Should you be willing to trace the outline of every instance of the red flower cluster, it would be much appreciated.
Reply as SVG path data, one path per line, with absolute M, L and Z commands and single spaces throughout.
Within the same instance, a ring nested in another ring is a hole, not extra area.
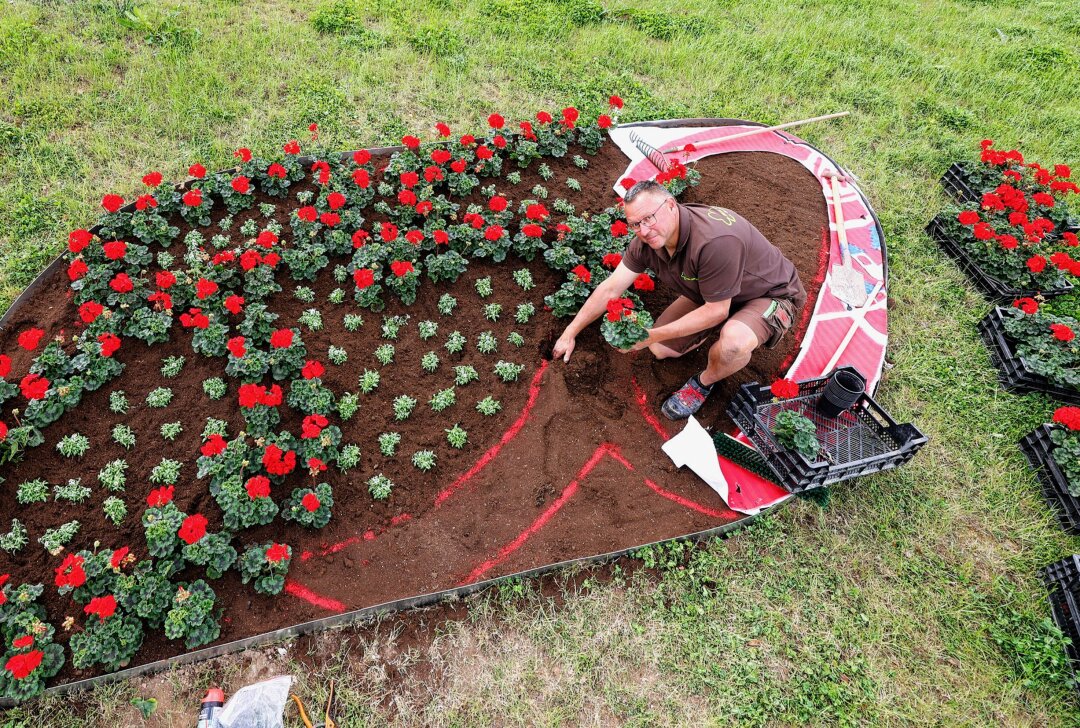
M 245 337 L 241 336 L 231 337 L 227 342 L 226 347 L 232 356 L 239 359 L 246 355 Z
M 120 348 L 121 342 L 120 337 L 112 333 L 106 333 L 98 336 L 97 339 L 100 345 L 100 352 L 102 357 L 110 357 Z
M 80 556 L 73 553 L 69 553 L 59 567 L 55 568 L 55 586 L 62 588 L 66 587 L 75 588 L 82 586 L 86 581 L 86 575 L 83 567 L 85 560 Z
M 15 679 L 20 680 L 24 679 L 30 675 L 40 664 L 45 654 L 39 650 L 34 650 L 30 652 L 17 654 L 11 657 L 5 664 L 5 669 L 12 674 Z
M 301 505 L 309 512 L 314 512 L 321 506 L 321 502 L 315 493 L 308 493 L 301 499 Z
M 325 368 L 319 361 L 310 360 L 305 362 L 301 372 L 304 379 L 308 380 L 320 378 L 325 372 Z
M 1034 299 L 1029 297 L 1025 297 L 1016 300 L 1013 302 L 1013 306 L 1019 309 L 1026 314 L 1033 314 L 1037 312 L 1039 308 L 1038 302 Z
M 1070 430 L 1075 431 L 1080 431 L 1080 407 L 1072 406 L 1065 406 L 1057 409 L 1053 415 L 1053 422 L 1063 425 Z
M 550 213 L 544 205 L 540 203 L 535 203 L 527 206 L 526 211 L 526 217 L 531 220 L 535 220 L 542 221 L 549 217 Z
M 103 197 L 101 204 L 106 211 L 110 213 L 115 213 L 124 205 L 124 201 L 121 196 L 113 194 L 108 194 Z
M 83 250 L 89 243 L 92 239 L 92 235 L 86 229 L 79 229 L 72 231 L 69 235 L 68 248 L 73 254 L 77 254 Z
M 18 338 L 18 343 L 20 347 L 27 351 L 31 351 L 35 349 L 44 335 L 44 330 L 37 328 L 32 328 L 22 331 Z
M 128 555 L 130 551 L 129 547 L 126 546 L 114 551 L 110 560 L 110 566 L 114 569 L 119 569 Z
M 274 331 L 270 338 L 270 344 L 272 348 L 282 349 L 291 347 L 294 339 L 294 332 L 290 329 L 279 329 Z
M 591 272 L 583 265 L 579 265 L 569 271 L 584 283 L 589 283 L 591 280 Z
M 84 608 L 84 613 L 88 615 L 95 614 L 103 621 L 112 616 L 115 612 L 117 607 L 117 603 L 115 598 L 112 594 L 101 597 L 94 597 L 90 601 Z
M 284 476 L 291 472 L 295 468 L 296 462 L 296 453 L 293 451 L 284 451 L 273 444 L 269 444 L 266 448 L 262 459 L 262 463 L 270 474 Z
M 217 292 L 218 288 L 218 284 L 205 278 L 200 278 L 196 284 L 196 297 L 202 301 Z
M 788 378 L 782 378 L 773 382 L 770 388 L 771 393 L 776 397 L 783 399 L 788 399 L 799 395 L 799 385 L 794 381 Z
M 326 417 L 318 414 L 312 414 L 305 417 L 302 424 L 302 428 L 301 439 L 314 439 L 321 435 L 323 428 L 327 427 L 329 423 Z
M 618 253 L 608 253 L 602 257 L 602 265 L 611 269 L 615 269 L 622 261 L 622 256 Z
M 1064 342 L 1072 342 L 1075 338 L 1075 333 L 1068 325 L 1057 323 L 1049 325 L 1055 339 Z
M 151 491 L 147 498 L 147 503 L 149 507 L 158 508 L 165 506 L 172 501 L 175 493 L 175 485 L 167 485 Z
M 621 298 L 617 299 L 612 299 L 607 302 L 606 307 L 607 311 L 606 316 L 607 320 L 611 322 L 617 322 L 626 314 L 632 311 L 634 307 L 633 301 L 628 298 Z
M 544 231 L 542 227 L 534 223 L 530 223 L 521 227 L 521 233 L 527 237 L 537 238 L 542 237 Z
M 390 265 L 392 271 L 395 276 L 400 278 L 415 270 L 413 264 L 408 261 L 393 261 Z
M 246 482 L 245 487 L 248 496 L 253 500 L 270 496 L 270 481 L 266 476 L 254 476 Z
M 283 399 L 281 387 L 275 383 L 268 388 L 263 385 L 250 383 L 241 385 L 238 390 L 239 404 L 242 408 L 250 408 L 260 405 L 275 407 L 280 405 Z
M 226 310 L 235 315 L 241 314 L 245 303 L 245 298 L 234 294 L 227 297 L 223 304 Z
M 227 449 L 227 442 L 223 436 L 219 434 L 212 434 L 202 446 L 200 451 L 203 456 L 212 457 L 219 455 Z
M 648 292 L 655 289 L 655 284 L 651 277 L 646 273 L 643 272 L 637 276 L 632 286 L 637 290 Z
M 287 545 L 274 543 L 267 550 L 265 554 L 266 560 L 271 563 L 279 563 L 279 562 L 290 559 L 290 550 Z
M 26 375 L 20 382 L 20 390 L 23 396 L 29 400 L 36 400 L 44 398 L 50 386 L 50 381 L 38 374 L 32 373 Z
M 206 517 L 200 514 L 193 514 L 185 518 L 178 530 L 178 535 L 181 540 L 190 545 L 195 543 L 202 539 L 206 534 L 206 527 L 208 523 Z
M 208 328 L 210 322 L 208 316 L 202 313 L 202 309 L 193 307 L 186 313 L 180 315 L 179 319 L 183 328 L 191 328 L 204 329 Z
M 197 207 L 201 206 L 203 201 L 201 188 L 194 188 L 187 191 L 182 197 L 183 204 L 189 207 Z
M 127 247 L 125 242 L 117 240 L 103 243 L 103 251 L 106 258 L 110 260 L 119 260 L 125 257 Z
M 374 284 L 374 272 L 370 269 L 363 268 L 356 270 L 353 274 L 354 283 L 358 289 L 364 289 L 369 287 Z

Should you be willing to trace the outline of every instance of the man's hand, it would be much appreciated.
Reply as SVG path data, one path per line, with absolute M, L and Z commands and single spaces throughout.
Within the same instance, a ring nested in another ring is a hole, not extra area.
M 568 362 L 575 347 L 576 341 L 575 336 L 564 330 L 564 331 L 555 344 L 552 353 L 552 358 L 555 359 L 562 356 L 564 363 Z

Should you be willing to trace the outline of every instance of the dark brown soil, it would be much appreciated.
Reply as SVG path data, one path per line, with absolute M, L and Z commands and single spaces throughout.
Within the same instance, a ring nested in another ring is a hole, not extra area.
M 542 310 L 542 298 L 563 280 L 537 260 L 528 265 L 538 286 L 526 294 L 510 279 L 521 260 L 498 265 L 476 260 L 454 285 L 424 283 L 414 307 L 391 303 L 382 315 L 363 311 L 364 327 L 354 334 L 344 330 L 343 315 L 355 311 L 350 280 L 345 304 L 328 304 L 334 258 L 315 283 L 316 303 L 297 301 L 290 281 L 272 303 L 282 325 L 292 325 L 304 309 L 317 306 L 323 312 L 324 330 L 303 333 L 310 356 L 328 364 L 324 381 L 338 394 L 355 391 L 363 368 L 380 369 L 383 381 L 349 422 L 340 423 L 346 442 L 358 442 L 364 452 L 361 466 L 347 474 L 324 473 L 336 492 L 331 525 L 315 533 L 280 521 L 237 537 L 237 547 L 273 537 L 291 544 L 295 555 L 289 580 L 350 610 L 568 559 L 615 550 L 712 527 L 738 518 L 694 474 L 676 470 L 659 448 L 663 440 L 643 416 L 631 380 L 646 393 L 646 409 L 656 416 L 662 399 L 705 365 L 705 347 L 679 360 L 654 361 L 646 351 L 622 356 L 601 340 L 596 324 L 581 335 L 570 363 L 543 360 L 563 324 Z M 50 557 L 36 540 L 46 529 L 76 518 L 83 525 L 71 548 L 130 546 L 141 559 L 146 553 L 140 518 L 150 489 L 149 472 L 164 457 L 185 462 L 175 501 L 184 512 L 206 514 L 212 531 L 221 528 L 221 514 L 203 482 L 195 479 L 195 461 L 207 416 L 228 420 L 231 434 L 243 428 L 233 381 L 224 399 L 212 402 L 201 390 L 204 378 L 223 375 L 223 362 L 193 354 L 188 333 L 176 326 L 171 342 L 150 348 L 128 339 L 117 356 L 127 367 L 120 379 L 85 397 L 81 405 L 45 431 L 46 443 L 3 471 L 0 511 L 28 526 L 31 544 L 14 556 L 0 558 L 0 573 L 11 572 L 13 582 L 45 582 L 44 602 L 54 625 L 71 615 L 81 624 L 81 609 L 51 585 L 60 557 Z M 810 295 L 805 311 L 812 310 L 824 270 L 821 252 L 827 214 L 819 183 L 798 162 L 770 153 L 731 153 L 701 161 L 702 185 L 686 193 L 684 201 L 721 204 L 747 217 L 795 263 Z M 274 598 L 257 595 L 232 572 L 212 584 L 224 613 L 220 643 L 329 615 L 334 611 L 286 593 Z M 12 381 L 25 374 L 32 355 L 18 349 L 15 338 L 30 325 L 71 336 L 76 318 L 63 270 L 16 310 L 0 335 L 0 350 L 12 356 Z M 569 175 L 580 179 L 584 190 L 570 199 L 579 210 L 599 210 L 618 202 L 610 187 L 624 169 L 627 159 L 610 143 L 581 171 L 567 158 L 553 162 L 552 191 Z M 722 410 L 739 383 L 772 380 L 791 360 L 806 324 L 774 350 L 757 352 L 748 368 L 721 384 L 698 417 L 707 428 L 730 428 Z M 91 499 L 78 505 L 47 503 L 24 508 L 14 499 L 17 485 L 38 477 L 58 485 L 75 476 L 94 490 Z M 126 458 L 128 519 L 119 528 L 104 519 L 97 472 L 107 461 Z M 436 508 L 435 496 L 471 468 L 517 420 L 528 402 L 530 384 L 542 366 L 538 395 L 522 428 L 487 465 Z M 382 367 L 373 359 L 383 315 L 409 314 L 392 366 Z M 482 379 L 457 390 L 458 403 L 444 413 L 432 413 L 426 401 L 436 391 L 451 385 L 456 363 L 471 363 Z M 134 663 L 141 664 L 183 652 L 183 646 L 151 633 Z M 82 459 L 66 459 L 55 450 L 58 439 L 76 431 L 89 437 L 93 447 Z M 388 502 L 375 502 L 367 493 L 366 480 L 381 471 L 397 484 Z M 645 479 L 723 515 L 706 515 L 662 498 L 645 485 Z M 527 365 L 518 383 L 498 383 L 491 368 L 499 358 Z M 414 414 L 404 422 L 393 421 L 391 400 L 404 392 L 419 399 Z M 382 458 L 375 437 L 386 430 L 400 432 L 403 439 L 396 458 Z M 127 452 L 110 439 L 111 428 L 121 421 L 135 430 L 139 445 Z M 516 187 L 500 181 L 496 187 L 514 200 L 523 199 L 539 178 L 531 168 Z M 164 410 L 145 407 L 145 395 L 159 385 L 173 388 L 174 402 Z M 439 465 L 427 475 L 413 467 L 408 458 L 422 448 L 436 451 Z M 456 422 L 469 432 L 469 445 L 459 452 L 447 446 L 444 430 Z M 186 355 L 187 363 L 179 377 L 165 380 L 159 370 L 165 356 Z M 474 349 L 478 333 L 488 329 L 499 337 L 498 354 L 482 355 Z M 529 299 L 539 310 L 530 325 L 514 327 L 513 308 Z M 296 472 L 272 493 L 279 502 L 311 479 Z M 469 340 L 464 354 L 448 355 L 441 345 L 454 329 Z M 132 409 L 118 416 L 107 408 L 110 391 L 124 389 Z M 503 403 L 499 416 L 483 417 L 473 408 L 488 393 Z M 438 314 L 434 304 L 448 290 L 460 303 L 452 319 Z M 415 332 L 418 321 L 438 321 L 438 337 L 422 343 Z M 496 293 L 485 302 L 475 293 L 474 280 L 490 274 Z M 346 347 L 350 360 L 339 368 L 326 362 L 330 344 Z M 172 443 L 159 436 L 161 423 L 181 421 L 185 431 Z M 440 370 L 426 375 L 418 362 L 429 349 L 440 355 Z M 655 315 L 673 296 L 660 289 L 645 298 Z M 481 305 L 493 301 L 504 304 L 498 323 L 484 320 Z M 96 674 L 67 666 L 57 680 L 66 681 Z M 505 341 L 514 329 L 525 335 L 526 345 L 517 350 Z M 281 425 L 298 432 L 300 416 L 286 414 Z M 236 216 L 233 230 L 258 211 Z

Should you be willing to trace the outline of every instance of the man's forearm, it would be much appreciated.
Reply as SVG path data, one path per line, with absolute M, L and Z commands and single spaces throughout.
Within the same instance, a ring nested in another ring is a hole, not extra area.
M 605 312 L 608 300 L 614 296 L 606 285 L 602 282 L 593 292 L 581 307 L 566 329 L 572 336 L 577 336 L 581 331 L 598 318 Z

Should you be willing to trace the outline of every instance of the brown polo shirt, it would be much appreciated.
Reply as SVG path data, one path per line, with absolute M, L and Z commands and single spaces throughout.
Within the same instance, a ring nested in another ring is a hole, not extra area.
M 633 272 L 640 273 L 648 268 L 654 271 L 661 282 L 700 305 L 730 299 L 735 306 L 757 298 L 783 298 L 796 299 L 806 294 L 794 265 L 747 220 L 727 208 L 695 204 L 677 204 L 680 217 L 679 235 L 674 255 L 669 255 L 665 247 L 656 252 L 635 235 L 624 254 L 622 262 Z

